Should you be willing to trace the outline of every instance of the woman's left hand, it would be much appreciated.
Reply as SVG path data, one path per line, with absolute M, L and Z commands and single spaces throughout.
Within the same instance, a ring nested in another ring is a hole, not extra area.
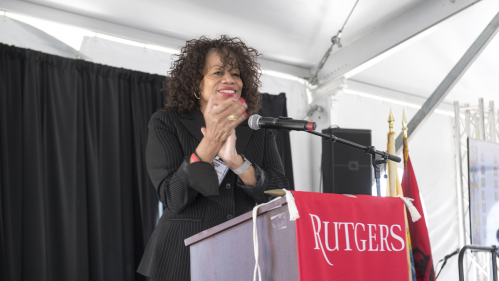
M 235 129 L 233 129 L 230 134 L 226 141 L 223 143 L 219 151 L 218 156 L 221 158 L 230 166 L 229 163 L 231 163 L 235 161 L 238 155 L 235 146 L 236 142 L 236 138 Z
M 218 156 L 230 167 L 234 169 L 240 166 L 244 161 L 241 156 L 239 156 L 236 150 L 235 146 L 237 137 L 236 136 L 235 129 L 232 129 L 232 130 L 229 136 L 226 140 L 222 145 L 218 153 Z M 206 128 L 202 127 L 201 130 L 204 136 L 206 133 Z
M 226 140 L 222 145 L 217 155 L 233 170 L 238 168 L 242 166 L 244 162 L 243 157 L 238 154 L 235 147 L 236 141 L 236 136 L 235 129 L 232 130 L 229 136 Z M 254 186 L 256 183 L 256 179 L 255 170 L 253 166 L 249 166 L 246 171 L 238 175 L 244 184 L 250 186 Z M 206 132 L 206 128 L 202 127 L 201 131 L 205 136 Z

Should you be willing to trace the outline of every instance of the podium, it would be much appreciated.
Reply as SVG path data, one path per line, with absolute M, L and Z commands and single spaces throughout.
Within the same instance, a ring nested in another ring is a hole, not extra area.
M 253 239 L 253 229 L 252 212 L 248 212 L 231 220 L 211 228 L 185 239 L 185 245 L 190 247 L 191 281 L 215 281 L 252 280 L 255 263 Z M 263 280 L 288 281 L 299 281 L 296 228 L 295 222 L 289 220 L 289 214 L 285 196 L 258 209 L 257 225 L 259 248 L 259 262 Z

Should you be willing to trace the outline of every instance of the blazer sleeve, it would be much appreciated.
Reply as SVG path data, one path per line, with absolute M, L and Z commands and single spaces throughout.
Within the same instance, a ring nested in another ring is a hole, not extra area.
M 289 184 L 287 179 L 285 176 L 284 168 L 278 151 L 273 130 L 266 130 L 264 137 L 262 168 L 255 164 L 253 164 L 255 171 L 257 181 L 254 186 L 245 185 L 238 176 L 237 185 L 240 187 L 249 195 L 255 199 L 258 204 L 268 202 L 271 196 L 264 193 L 265 190 L 278 189 L 289 189 Z
M 179 136 L 175 127 L 167 120 L 153 117 L 149 123 L 149 129 L 147 146 L 146 151 L 146 162 L 150 177 L 157 191 L 158 197 L 167 209 L 176 213 L 180 213 L 200 194 L 207 196 L 219 195 L 218 180 L 216 172 L 211 164 L 204 162 L 197 162 L 190 164 L 190 155 L 184 155 L 182 147 L 182 136 Z

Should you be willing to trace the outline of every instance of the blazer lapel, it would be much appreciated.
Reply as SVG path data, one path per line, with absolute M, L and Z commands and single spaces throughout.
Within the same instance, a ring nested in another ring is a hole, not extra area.
M 194 110 L 184 113 L 181 114 L 182 118 L 180 118 L 181 123 L 185 126 L 188 130 L 199 142 L 203 139 L 203 135 L 201 131 L 201 127 L 205 127 L 205 122 L 202 114 L 198 108 L 194 109 Z

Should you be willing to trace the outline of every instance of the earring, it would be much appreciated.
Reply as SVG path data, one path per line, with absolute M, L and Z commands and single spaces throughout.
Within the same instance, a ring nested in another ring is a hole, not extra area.
M 199 101 L 200 97 L 197 96 L 195 92 L 194 95 Z

